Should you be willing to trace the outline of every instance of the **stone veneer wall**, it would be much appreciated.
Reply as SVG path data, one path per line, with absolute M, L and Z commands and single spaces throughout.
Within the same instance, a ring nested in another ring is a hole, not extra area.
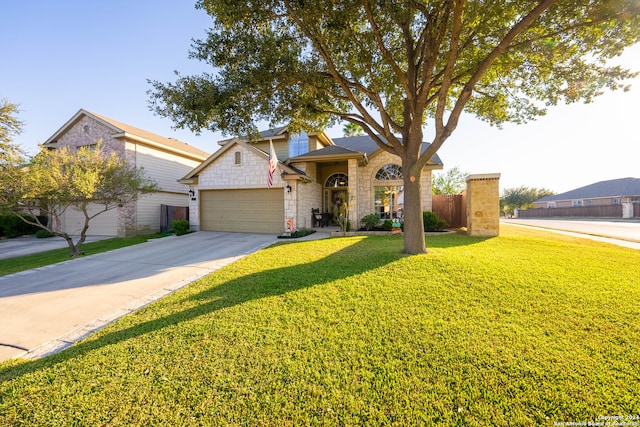
M 491 237 L 499 235 L 499 220 L 500 216 L 499 197 L 499 183 L 500 173 L 484 174 L 469 175 L 467 178 L 467 233 L 471 236 L 482 236 Z
M 394 185 L 403 185 L 402 180 L 395 181 L 379 182 L 375 181 L 375 176 L 378 170 L 384 166 L 390 164 L 395 164 L 401 166 L 402 163 L 400 158 L 385 151 L 378 153 L 370 158 L 369 162 L 366 166 L 357 168 L 357 183 L 356 188 L 358 199 L 358 203 L 354 213 L 357 218 L 352 218 L 352 228 L 356 228 L 359 226 L 358 222 L 365 216 L 374 212 L 374 186 L 387 184 Z M 426 166 L 423 170 L 421 177 L 421 195 L 422 211 L 432 210 L 432 170 L 438 168 L 433 166 Z M 350 192 L 354 182 L 351 175 L 353 169 L 349 167 Z
M 321 208 L 322 194 L 322 185 L 318 181 L 318 171 L 317 164 L 309 162 L 310 163 L 295 163 L 290 165 L 305 172 L 308 177 L 313 180 L 309 183 L 298 181 L 288 181 L 292 188 L 292 193 L 289 194 L 285 193 L 285 217 L 290 217 L 294 218 L 294 229 L 312 228 L 313 224 L 310 211 L 314 208 Z

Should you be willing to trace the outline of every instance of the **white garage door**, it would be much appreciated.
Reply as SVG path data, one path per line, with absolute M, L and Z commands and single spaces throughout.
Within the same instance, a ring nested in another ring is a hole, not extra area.
M 117 209 L 113 209 L 102 213 L 90 220 L 87 235 L 104 236 L 117 236 Z M 82 212 L 69 207 L 66 211 L 63 219 L 64 229 L 68 234 L 75 235 L 79 235 L 84 224 L 85 218 Z M 96 205 L 89 205 L 89 214 L 92 215 L 104 208 Z
M 204 231 L 219 231 L 265 233 L 281 233 L 284 228 L 284 194 L 281 188 L 275 189 L 215 190 L 200 191 L 200 228 Z

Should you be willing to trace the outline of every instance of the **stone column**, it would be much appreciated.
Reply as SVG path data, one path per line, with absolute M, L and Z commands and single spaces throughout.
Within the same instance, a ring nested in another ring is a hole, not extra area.
M 349 215 L 349 219 L 351 227 L 351 230 L 357 230 L 359 226 L 358 221 L 359 221 L 358 214 L 358 185 L 359 179 L 358 172 L 359 172 L 357 159 L 348 159 L 348 173 L 347 171 L 349 186 L 348 193 Z
M 499 235 L 499 220 L 500 216 L 499 197 L 499 173 L 481 174 L 469 175 L 466 180 L 467 184 L 467 234 L 471 236 L 482 236 L 491 237 Z

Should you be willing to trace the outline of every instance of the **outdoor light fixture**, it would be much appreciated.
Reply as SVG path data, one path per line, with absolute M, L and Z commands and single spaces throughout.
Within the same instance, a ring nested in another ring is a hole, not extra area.
M 195 192 L 194 190 L 190 188 L 188 192 L 189 194 L 190 199 L 193 201 L 197 200 L 196 199 L 195 196 Z
M 288 183 L 285 188 L 286 188 L 287 193 L 291 193 L 292 189 L 292 188 Z

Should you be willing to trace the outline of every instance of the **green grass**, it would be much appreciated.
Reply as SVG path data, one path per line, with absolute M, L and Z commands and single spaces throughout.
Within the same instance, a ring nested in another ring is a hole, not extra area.
M 638 276 L 639 251 L 538 231 L 502 226 L 500 237 L 488 239 L 449 235 L 428 238 L 429 255 L 403 256 L 401 236 L 364 236 L 280 244 L 257 252 L 113 324 L 61 353 L 36 361 L 11 361 L 0 365 L 0 425 L 235 425 L 250 426 L 351 425 L 524 426 L 597 421 L 599 416 L 640 415 L 640 280 Z
M 0 276 L 11 274 L 52 264 L 69 260 L 69 249 L 65 247 L 63 248 L 27 255 L 6 259 L 0 259 Z M 159 233 L 154 235 L 136 236 L 125 238 L 115 238 L 86 243 L 82 244 L 82 251 L 89 255 L 108 251 L 145 242 L 149 239 L 163 237 Z M 58 239 L 62 242 L 65 241 L 60 238 L 52 237 Z

